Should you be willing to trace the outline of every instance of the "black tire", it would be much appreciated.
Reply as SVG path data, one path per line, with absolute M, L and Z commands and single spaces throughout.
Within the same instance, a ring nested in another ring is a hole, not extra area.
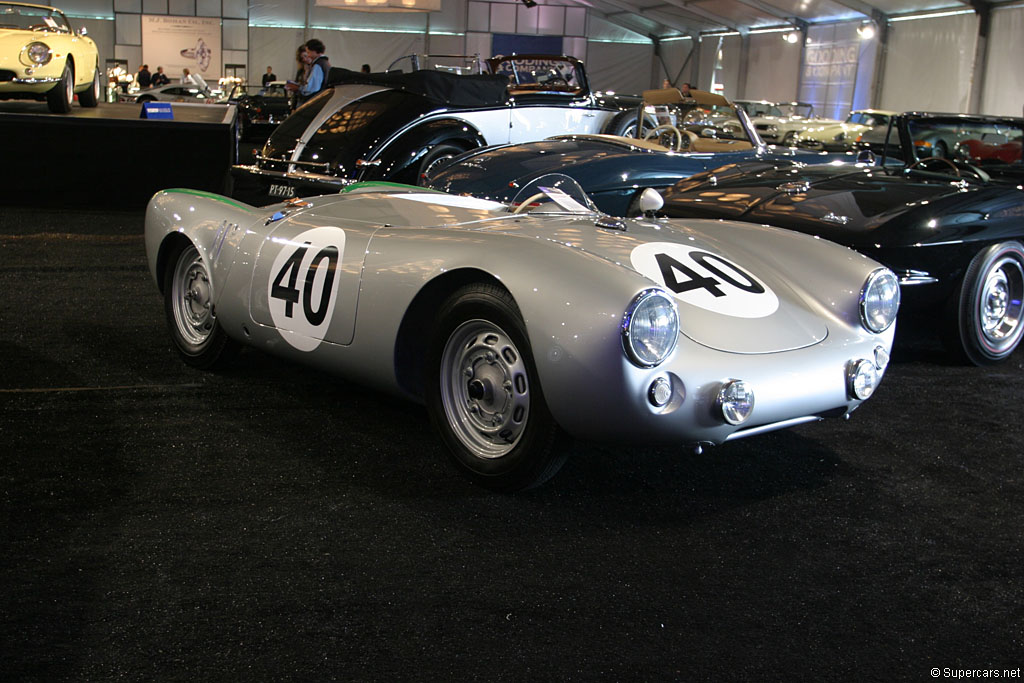
M 89 108 L 97 107 L 101 97 L 101 85 L 98 68 L 93 70 L 93 78 L 89 88 L 78 95 L 79 103 L 82 107 Z
M 165 314 L 172 340 L 184 362 L 194 367 L 205 369 L 214 369 L 226 365 L 238 350 L 238 343 L 229 338 L 215 317 L 212 306 L 208 269 L 201 255 L 191 242 L 182 242 L 173 249 L 166 260 L 166 267 L 163 275 Z
M 798 134 L 797 131 L 789 131 L 782 140 L 782 145 L 788 147 L 792 147 L 796 146 L 797 142 L 797 138 Z
M 963 278 L 958 296 L 952 298 L 947 320 L 947 344 L 953 354 L 962 360 L 981 366 L 994 364 L 1003 361 L 1012 354 L 1019 344 L 1024 328 L 1022 300 L 1024 296 L 1024 248 L 1019 242 L 1011 241 L 993 245 L 979 252 L 971 262 Z
M 521 491 L 543 484 L 560 469 L 568 456 L 569 440 L 555 422 L 546 405 L 537 375 L 521 314 L 509 293 L 498 286 L 487 284 L 470 284 L 460 289 L 447 299 L 439 311 L 438 322 L 427 351 L 427 380 L 426 403 L 432 420 L 446 446 L 451 459 L 462 472 L 479 485 L 503 492 Z
M 67 61 L 60 80 L 46 95 L 49 110 L 54 113 L 67 113 L 71 111 L 73 98 L 74 72 L 73 65 Z
M 605 128 L 604 133 L 612 135 L 627 137 L 637 137 L 636 133 L 637 113 L 635 110 L 627 110 L 618 113 Z M 641 139 L 658 124 L 645 116 L 640 137 Z
M 150 95 L 142 95 L 137 98 L 136 102 L 141 103 L 157 101 L 156 98 Z
M 938 141 L 935 146 L 933 156 L 937 158 L 941 158 L 946 159 L 950 158 L 950 156 L 947 145 L 944 141 Z
M 440 143 L 431 148 L 424 156 L 419 164 L 415 182 L 418 185 L 426 185 L 429 181 L 431 174 L 446 165 L 449 160 L 463 153 L 466 149 L 456 144 L 448 143 Z

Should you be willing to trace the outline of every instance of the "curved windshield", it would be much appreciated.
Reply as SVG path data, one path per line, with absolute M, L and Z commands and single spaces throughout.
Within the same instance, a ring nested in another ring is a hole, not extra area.
M 330 88 L 323 91 L 297 109 L 274 130 L 263 149 L 263 156 L 276 159 L 283 159 L 289 157 L 306 129 L 323 108 L 333 95 L 334 89 Z
M 889 121 L 889 117 L 883 114 L 863 112 L 852 112 L 847 119 L 846 123 L 858 124 L 871 127 L 887 125 Z
M 510 206 L 510 210 L 515 213 L 536 212 L 588 215 L 600 213 L 593 203 L 576 180 L 564 174 L 547 174 L 530 182 L 520 189 Z
M 70 32 L 70 28 L 62 13 L 49 7 L 6 3 L 0 3 L 0 28 L 40 31 Z

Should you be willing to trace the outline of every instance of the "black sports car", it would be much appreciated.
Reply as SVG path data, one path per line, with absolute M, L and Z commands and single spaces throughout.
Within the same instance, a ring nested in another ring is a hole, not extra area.
M 939 327 L 951 351 L 980 366 L 1004 360 L 1017 348 L 1024 330 L 1024 245 L 1024 163 L 1022 157 L 1024 119 L 979 116 L 908 113 L 894 117 L 884 140 L 869 145 L 881 153 L 872 163 L 808 166 L 787 161 L 735 163 L 681 181 L 665 193 L 664 215 L 675 217 L 727 218 L 777 226 L 819 236 L 853 248 L 889 266 L 900 278 L 904 304 L 900 314 L 923 312 Z M 938 140 L 949 146 L 937 154 Z
M 261 128 L 268 132 L 285 120 L 289 115 L 291 110 L 288 92 L 283 81 L 269 83 L 265 86 L 245 85 L 234 85 L 228 97 L 228 102 L 237 106 L 237 132 L 239 139 L 246 139 L 252 133 Z
M 263 205 L 293 197 L 333 193 L 356 181 L 384 180 L 414 184 L 434 165 L 472 148 L 490 144 L 535 140 L 559 133 L 586 133 L 627 130 L 640 98 L 591 92 L 583 64 L 571 56 L 515 55 L 487 60 L 487 73 L 465 75 L 447 70 L 442 64 L 410 72 L 361 73 L 331 68 L 327 88 L 298 109 L 272 133 L 253 164 L 232 167 L 233 196 L 251 204 Z
M 637 110 L 615 134 L 578 134 L 554 136 L 542 141 L 494 146 L 471 151 L 428 170 L 423 184 L 439 190 L 507 202 L 517 195 L 518 189 L 544 174 L 563 173 L 578 181 L 600 210 L 614 216 L 636 215 L 644 188 L 664 189 L 694 174 L 740 160 L 790 158 L 816 164 L 845 157 L 822 152 L 765 146 L 746 113 L 718 94 L 694 90 L 685 98 L 677 88 L 646 90 Z M 635 124 L 642 121 L 639 131 Z

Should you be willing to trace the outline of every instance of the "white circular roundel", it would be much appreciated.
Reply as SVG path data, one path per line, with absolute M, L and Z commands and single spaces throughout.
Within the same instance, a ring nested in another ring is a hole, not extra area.
M 637 271 L 664 287 L 682 302 L 724 315 L 745 318 L 759 318 L 769 316 L 777 310 L 779 304 L 777 296 L 766 284 L 740 265 L 696 245 L 657 242 L 639 245 L 631 252 L 631 263 Z
M 340 282 L 340 267 L 345 238 L 344 232 L 336 228 L 321 227 L 306 231 L 289 240 L 278 242 L 283 245 L 273 264 L 268 284 L 269 311 L 275 326 L 282 331 L 282 337 L 292 346 L 303 351 L 311 351 L 317 348 L 325 337 L 333 315 Z

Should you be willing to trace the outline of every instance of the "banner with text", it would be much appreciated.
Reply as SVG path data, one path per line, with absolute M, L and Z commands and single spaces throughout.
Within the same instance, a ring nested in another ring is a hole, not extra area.
M 214 17 L 194 17 L 155 15 L 142 15 L 142 47 L 143 63 L 149 65 L 151 72 L 155 73 L 158 66 L 162 66 L 165 72 L 172 81 L 180 80 L 184 68 L 198 74 L 213 88 L 222 74 L 222 64 L 221 19 Z

